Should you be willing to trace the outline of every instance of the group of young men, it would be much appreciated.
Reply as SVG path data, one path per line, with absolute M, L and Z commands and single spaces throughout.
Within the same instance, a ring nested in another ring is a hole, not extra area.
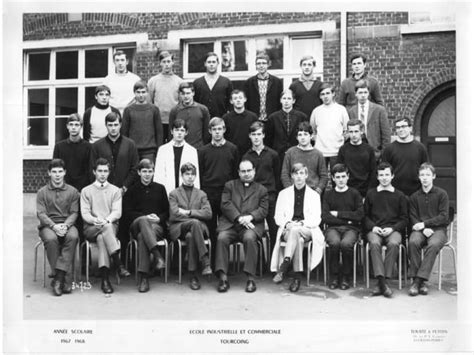
M 273 281 L 279 283 L 293 270 L 289 291 L 296 292 L 300 288 L 304 247 L 310 248 L 310 270 L 320 263 L 327 243 L 329 254 L 330 289 L 349 289 L 354 245 L 361 236 L 369 243 L 374 275 L 378 280 L 372 295 L 392 296 L 392 291 L 385 280 L 392 277 L 399 246 L 408 232 L 409 277 L 414 278 L 408 294 L 427 294 L 426 283 L 437 254 L 446 241 L 449 201 L 445 191 L 434 186 L 435 168 L 429 163 L 425 146 L 413 139 L 411 119 L 402 118 L 395 121 L 396 141 L 390 144 L 391 132 L 377 81 L 365 72 L 365 57 L 357 54 L 351 60 L 354 75 L 342 82 L 338 104 L 334 86 L 319 81 L 313 74 L 316 63 L 309 55 L 300 60 L 302 75 L 285 90 L 280 79 L 268 73 L 270 61 L 267 55 L 257 55 L 256 62 L 257 74 L 246 81 L 243 90 L 233 90 L 230 80 L 218 74 L 218 55 L 210 52 L 205 59 L 206 74 L 192 84 L 183 81 L 172 72 L 173 56 L 166 51 L 159 54 L 161 73 L 151 78 L 147 84 L 126 70 L 127 60 L 125 53 L 119 51 L 114 54 L 115 70 L 95 92 L 96 104 L 82 115 L 74 114 L 67 119 L 69 138 L 56 144 L 49 169 L 50 182 L 38 192 L 37 202 L 40 232 L 54 276 L 52 284 L 54 295 L 71 292 L 68 276 L 79 235 L 98 245 L 102 292 L 113 293 L 109 277 L 117 272 L 122 278 L 130 275 L 122 263 L 129 238 L 136 238 L 138 247 L 138 292 L 149 291 L 149 275 L 166 267 L 158 246 L 161 239 L 186 241 L 190 289 L 200 289 L 199 275 L 215 274 L 219 278 L 217 290 L 224 293 L 229 289 L 228 270 L 230 244 L 243 243 L 245 258 L 243 270 L 248 277 L 245 292 L 254 292 L 260 241 L 266 232 L 270 238 L 272 252 L 270 268 L 275 273 Z M 387 249 L 384 261 L 381 252 L 384 244 Z M 208 242 L 215 252 L 209 253 Z M 424 259 L 420 254 L 425 245 Z M 113 97 L 118 107 L 111 105 Z

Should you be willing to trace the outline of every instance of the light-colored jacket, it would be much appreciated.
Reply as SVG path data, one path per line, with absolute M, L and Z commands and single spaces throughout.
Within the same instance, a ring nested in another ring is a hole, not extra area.
M 321 210 L 320 195 L 316 192 L 307 186 L 305 191 L 303 211 L 304 215 L 303 225 L 311 230 L 312 239 L 311 270 L 315 268 L 321 260 L 323 255 L 323 249 L 325 246 L 324 236 L 319 227 L 321 220 Z M 295 196 L 294 189 L 294 184 L 280 191 L 276 204 L 275 215 L 275 221 L 279 228 L 277 233 L 275 246 L 273 250 L 271 262 L 271 271 L 277 272 L 284 256 L 284 250 L 280 247 L 281 237 L 284 231 L 286 224 L 291 221 L 294 213 L 294 200 Z M 299 264 L 299 269 L 303 271 L 303 260 L 302 255 L 295 255 L 295 258 Z M 303 243 L 302 238 L 299 242 Z
M 164 185 L 169 196 L 170 192 L 175 189 L 175 171 L 174 160 L 173 141 L 171 141 L 161 146 L 158 151 L 155 166 L 154 182 L 155 181 Z M 198 157 L 197 150 L 186 142 L 185 141 L 180 163 L 180 167 L 186 163 L 192 163 L 196 168 L 196 178 L 194 184 L 195 188 L 200 188 L 199 169 Z M 182 183 L 182 178 L 180 172 L 179 181 L 179 187 Z

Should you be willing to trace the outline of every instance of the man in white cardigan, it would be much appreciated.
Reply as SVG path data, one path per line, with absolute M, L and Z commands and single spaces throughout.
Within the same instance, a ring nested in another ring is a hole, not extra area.
M 172 136 L 172 140 L 166 144 L 160 146 L 157 155 L 155 166 L 155 170 L 154 181 L 159 183 L 165 186 L 168 196 L 170 192 L 182 184 L 182 176 L 180 173 L 180 167 L 186 163 L 192 163 L 197 169 L 194 185 L 196 188 L 200 188 L 199 169 L 197 150 L 189 144 L 185 142 L 185 138 L 188 133 L 188 127 L 186 122 L 181 119 L 176 119 L 172 124 L 171 130 Z
M 277 272 L 273 279 L 274 283 L 281 283 L 285 275 L 292 265 L 295 275 L 288 289 L 292 292 L 298 291 L 301 283 L 299 275 L 303 272 L 303 255 L 304 243 L 312 241 L 311 263 L 310 264 L 311 270 L 317 266 L 321 259 L 323 254 L 324 242 L 324 237 L 319 227 L 321 220 L 321 212 L 320 197 L 317 192 L 306 186 L 306 180 L 308 176 L 308 170 L 306 166 L 300 163 L 297 163 L 292 166 L 291 175 L 293 181 L 293 185 L 286 188 L 280 192 L 277 200 L 275 214 L 275 221 L 279 228 L 277 235 L 275 247 L 272 254 L 271 265 L 271 271 Z M 281 244 L 282 240 L 287 244 L 283 246 Z

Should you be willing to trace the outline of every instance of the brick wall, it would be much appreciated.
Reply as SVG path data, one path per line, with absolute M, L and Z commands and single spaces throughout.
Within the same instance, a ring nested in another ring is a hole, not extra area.
M 49 161 L 39 160 L 23 160 L 23 188 L 24 192 L 31 193 L 35 193 L 43 186 L 48 182 L 48 178 L 47 169 Z
M 408 24 L 408 12 L 358 12 L 356 13 L 352 12 L 348 13 L 347 24 L 348 27 L 361 27 L 366 26 L 389 25 Z

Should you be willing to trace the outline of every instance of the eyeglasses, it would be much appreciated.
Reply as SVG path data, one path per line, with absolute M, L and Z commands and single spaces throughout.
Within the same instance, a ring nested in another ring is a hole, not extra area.
M 398 125 L 400 126 L 395 126 L 396 129 L 401 129 L 409 127 L 409 125 Z

